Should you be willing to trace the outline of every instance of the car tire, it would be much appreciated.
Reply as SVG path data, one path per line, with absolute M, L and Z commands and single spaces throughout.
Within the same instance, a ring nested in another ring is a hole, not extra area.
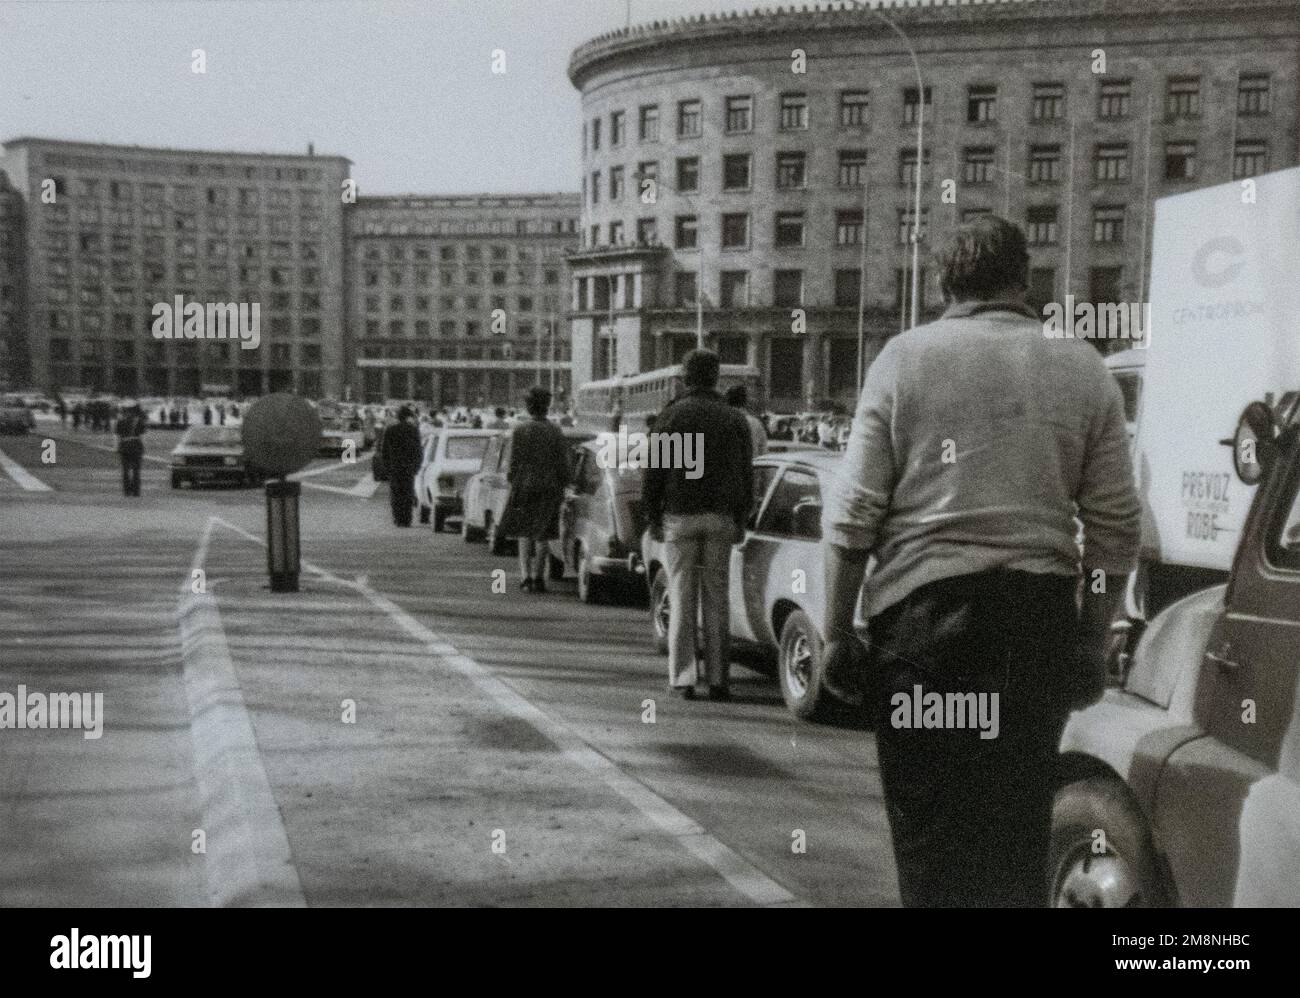
M 668 598 L 666 571 L 658 568 L 655 572 L 650 585 L 649 605 L 652 634 L 655 651 L 662 656 L 668 654 L 668 624 L 670 609 Z
M 1170 903 L 1161 874 L 1161 867 L 1145 817 L 1126 786 L 1118 778 L 1102 776 L 1075 781 L 1059 789 L 1053 806 L 1050 850 L 1051 898 L 1052 907 L 1163 907 Z M 1097 842 L 1104 844 L 1104 853 L 1095 852 Z M 1099 830 L 1104 838 L 1095 837 Z
M 182 482 L 182 477 L 174 473 L 171 476 L 171 489 L 180 489 Z
M 420 503 L 419 508 L 419 524 L 426 525 L 430 523 L 431 511 L 430 507 Z
M 473 526 L 467 516 L 463 516 L 461 523 L 461 532 L 462 540 L 466 543 L 473 543 L 483 540 L 484 536 L 484 532 L 482 528 Z
M 435 510 L 433 514 L 433 524 L 434 532 L 439 533 L 444 531 L 447 515 L 445 511 L 441 511 Z
M 832 711 L 833 699 L 821 682 L 822 658 L 822 640 L 816 629 L 803 611 L 797 609 L 790 612 L 782 625 L 778 650 L 778 672 L 782 696 L 791 713 L 802 720 L 825 720 Z
M 497 526 L 495 521 L 490 512 L 486 516 L 486 537 L 490 554 L 499 556 L 507 554 L 506 545 L 506 538 L 499 536 L 496 528 Z
M 577 594 L 580 601 L 585 604 L 592 605 L 598 605 L 607 602 L 609 595 L 608 580 L 592 572 L 589 555 L 585 547 L 580 545 L 577 562 Z
M 549 566 L 549 578 L 553 581 L 560 581 L 564 579 L 565 575 L 565 564 L 563 559 L 552 554 L 548 556 Z

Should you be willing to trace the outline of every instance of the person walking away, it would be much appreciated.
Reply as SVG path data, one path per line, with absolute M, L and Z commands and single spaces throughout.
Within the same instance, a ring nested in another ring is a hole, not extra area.
M 758 417 L 749 411 L 747 389 L 744 384 L 729 387 L 725 397 L 728 404 L 736 408 L 745 419 L 749 431 L 751 442 L 751 453 L 753 457 L 758 457 L 767 452 L 768 435 L 763 423 Z
M 521 590 L 540 594 L 546 591 L 545 572 L 549 555 L 548 541 L 558 536 L 559 511 L 570 476 L 570 448 L 561 430 L 547 419 L 552 394 L 540 385 L 529 390 L 525 403 L 529 418 L 510 429 L 510 461 L 508 471 L 509 495 L 498 530 L 502 535 L 517 538 Z
M 391 512 L 394 524 L 400 527 L 410 527 L 416 498 L 414 490 L 414 477 L 420 466 L 422 455 L 422 447 L 413 411 L 409 406 L 401 406 L 398 412 L 397 421 L 386 429 L 381 446 L 382 461 L 388 476 Z
M 1048 851 L 1058 743 L 1069 712 L 1101 698 L 1106 634 L 1138 549 L 1140 506 L 1132 479 L 1121 393 L 1096 350 L 1084 341 L 1045 338 L 1042 319 L 1025 305 L 1029 261 L 1024 234 L 1007 220 L 989 215 L 958 227 L 939 256 L 946 309 L 940 319 L 890 339 L 868 371 L 840 471 L 828 488 L 823 515 L 827 595 L 822 672 L 828 690 L 865 701 L 875 721 L 878 760 L 904 906 L 1040 907 L 1048 903 Z M 865 653 L 853 627 L 860 590 L 870 651 Z M 922 721 L 922 704 L 933 705 L 932 693 L 950 706 Z M 1076 514 L 1083 527 L 1083 548 L 1076 544 Z M 869 556 L 877 563 L 863 583 Z
M 652 451 L 665 435 L 682 445 L 677 452 L 684 454 L 689 440 L 697 464 L 693 467 L 647 468 L 643 477 L 642 502 L 652 536 L 663 541 L 669 593 L 669 684 L 671 695 L 693 700 L 699 676 L 696 627 L 698 606 L 702 622 L 705 669 L 710 700 L 729 700 L 729 627 L 728 594 L 731 545 L 742 539 L 754 495 L 750 429 L 744 417 L 715 391 L 719 374 L 719 357 L 712 351 L 697 349 L 688 354 L 681 366 L 685 392 L 668 404 L 655 419 Z
M 61 397 L 57 402 L 56 409 L 61 426 L 66 427 L 68 415 L 68 407 Z
M 115 432 L 117 440 L 117 449 L 121 463 L 123 491 L 125 496 L 139 497 L 141 493 L 141 469 L 144 450 L 142 438 L 147 428 L 147 421 L 139 403 L 132 403 L 124 407 L 116 423 Z

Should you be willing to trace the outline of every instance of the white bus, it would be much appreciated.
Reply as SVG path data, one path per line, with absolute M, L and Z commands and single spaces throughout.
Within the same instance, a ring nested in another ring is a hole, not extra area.
M 616 429 L 613 423 L 616 408 L 621 408 L 621 420 L 631 433 L 646 429 L 646 418 L 656 414 L 682 392 L 681 366 L 677 364 L 646 372 L 590 382 L 577 388 L 574 393 L 575 408 L 574 417 L 575 426 L 596 432 Z M 761 404 L 761 383 L 758 369 L 752 366 L 722 364 L 720 370 L 718 390 L 721 394 L 734 385 L 745 385 L 751 404 Z

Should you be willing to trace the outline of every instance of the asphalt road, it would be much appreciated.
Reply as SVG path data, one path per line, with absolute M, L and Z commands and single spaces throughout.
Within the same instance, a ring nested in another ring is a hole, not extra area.
M 103 691 L 103 737 L 91 740 L 74 731 L 0 729 L 0 904 L 375 904 L 896 905 L 897 897 L 870 731 L 796 723 L 784 710 L 774 678 L 735 664 L 732 704 L 668 700 L 665 661 L 653 653 L 644 605 L 583 607 L 568 580 L 541 596 L 518 592 L 513 561 L 429 528 L 395 529 L 388 519 L 386 489 L 368 481 L 368 454 L 356 465 L 317 461 L 302 479 L 303 586 L 298 594 L 272 594 L 266 586 L 263 494 L 249 489 L 171 490 L 165 458 L 178 433 L 148 433 L 143 498 L 122 497 L 111 435 L 78 434 L 43 422 L 31 436 L 0 438 L 0 563 L 0 690 Z M 498 569 L 506 573 L 505 592 L 493 592 Z

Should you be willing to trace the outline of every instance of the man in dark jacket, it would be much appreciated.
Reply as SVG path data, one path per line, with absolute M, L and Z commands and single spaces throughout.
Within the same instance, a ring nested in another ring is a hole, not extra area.
M 124 495 L 137 497 L 141 496 L 141 467 L 144 450 L 142 438 L 146 430 L 147 421 L 139 404 L 132 404 L 124 409 L 116 424 L 115 431 L 122 470 L 122 478 Z
M 558 516 L 570 471 L 570 448 L 560 429 L 547 420 L 552 394 L 538 385 L 527 394 L 526 405 L 530 418 L 511 428 L 510 460 L 508 472 L 509 498 L 499 529 L 505 535 L 517 538 L 521 589 L 528 592 L 545 593 L 545 570 L 549 554 L 548 541 L 558 536 Z
M 643 479 L 643 504 L 652 535 L 663 540 L 670 606 L 669 639 L 669 681 L 671 694 L 693 700 L 698 676 L 695 627 L 700 606 L 706 669 L 710 700 L 728 700 L 729 634 L 728 601 L 730 547 L 743 537 L 753 497 L 752 445 L 748 425 L 740 411 L 728 405 L 716 390 L 719 373 L 719 357 L 709 350 L 694 350 L 686 357 L 682 367 L 685 391 L 657 416 L 649 442 L 650 464 Z M 677 455 L 672 467 L 663 467 L 663 455 Z
M 411 527 L 413 509 L 416 499 L 414 489 L 414 477 L 420 466 L 422 455 L 422 448 L 413 410 L 408 406 L 402 406 L 398 413 L 398 421 L 384 431 L 381 447 L 383 465 L 388 476 L 391 508 L 394 524 L 400 527 Z

